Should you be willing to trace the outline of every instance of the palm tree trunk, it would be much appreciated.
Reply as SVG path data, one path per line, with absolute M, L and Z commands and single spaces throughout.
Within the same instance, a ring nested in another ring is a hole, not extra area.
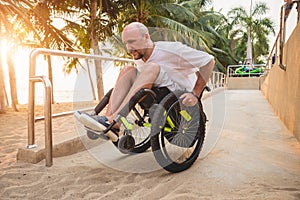
M 248 28 L 248 34 L 247 49 L 246 64 L 249 65 L 252 65 L 253 62 L 252 57 L 252 48 L 251 35 L 251 31 L 249 26 Z M 251 69 L 252 66 L 250 66 Z
M 95 88 L 94 87 L 91 75 L 89 62 L 88 59 L 86 59 L 87 69 L 88 76 L 92 91 L 93 95 L 93 100 L 96 100 Z
M 2 56 L 1 47 L 0 49 L 0 113 L 6 113 L 6 108 L 7 104 L 6 106 L 5 95 L 5 88 L 4 75 L 2 63 Z
M 97 6 L 98 8 L 97 1 L 98 0 L 92 0 L 91 9 L 91 28 L 91 47 L 93 50 L 95 55 L 101 55 L 100 49 L 98 44 L 97 33 L 94 24 L 97 23 L 96 20 Z M 96 76 L 97 87 L 98 99 L 99 101 L 104 95 L 104 90 L 102 72 L 102 67 L 101 60 L 95 60 Z M 100 1 L 100 14 L 102 10 L 102 1 Z
M 230 51 L 231 55 L 233 55 L 234 58 L 235 56 L 235 54 L 234 49 L 236 40 L 232 38 L 231 37 L 230 44 Z
M 7 55 L 7 63 L 9 71 L 9 78 L 10 86 L 11 98 L 12 108 L 14 111 L 18 111 L 17 107 L 18 103 L 17 89 L 16 82 L 16 77 L 15 72 L 14 65 L 12 57 L 12 50 L 10 50 Z

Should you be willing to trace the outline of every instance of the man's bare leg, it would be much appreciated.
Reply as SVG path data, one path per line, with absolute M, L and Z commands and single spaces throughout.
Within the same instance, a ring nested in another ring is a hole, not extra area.
M 125 69 L 124 73 L 126 74 L 121 74 L 119 82 L 118 80 L 115 88 L 117 88 L 114 92 L 113 96 L 111 96 L 110 101 L 113 106 L 109 105 L 109 111 L 106 113 L 108 114 L 114 110 L 117 105 L 121 102 L 120 106 L 110 115 L 106 115 L 109 122 L 112 122 L 123 108 L 128 103 L 132 96 L 133 96 L 142 88 L 146 88 L 150 89 L 157 77 L 160 71 L 159 65 L 151 63 L 146 64 L 141 72 L 138 76 L 131 74 L 135 71 L 129 70 L 127 74 Z M 103 123 L 98 123 L 101 121 L 101 117 L 97 118 L 86 115 L 80 115 L 79 121 L 87 127 L 97 131 L 102 131 L 106 129 L 107 125 Z M 106 134 L 110 134 L 111 141 L 116 141 L 118 138 L 110 131 Z M 119 123 L 114 126 L 114 128 L 118 128 L 120 124 Z M 124 98 L 119 97 L 123 95 Z M 128 76 L 126 80 L 125 76 Z M 128 88 L 130 88 L 129 90 L 128 92 Z
M 125 66 L 120 73 L 115 85 L 109 101 L 108 108 L 105 115 L 108 117 L 112 115 L 120 106 L 124 99 L 128 93 L 133 84 L 136 79 L 137 75 L 137 70 L 135 67 L 131 66 Z
M 114 120 L 117 115 L 129 101 L 140 89 L 144 88 L 151 89 L 153 85 L 153 84 L 157 77 L 160 71 L 160 69 L 159 65 L 152 63 L 146 63 L 143 69 L 137 77 L 129 91 L 125 98 L 121 100 L 123 100 L 118 109 L 109 116 L 106 116 L 109 120 L 111 122 Z

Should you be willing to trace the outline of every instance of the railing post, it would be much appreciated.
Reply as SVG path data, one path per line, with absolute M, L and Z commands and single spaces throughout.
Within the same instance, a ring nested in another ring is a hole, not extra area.
M 212 76 L 213 84 L 213 89 L 215 89 L 216 85 L 215 87 L 216 83 L 216 79 L 215 78 L 216 74 L 214 72 L 213 74 L 213 78 Z
M 52 86 L 50 81 L 47 77 L 43 76 L 32 76 L 34 77 L 30 77 L 30 83 L 32 83 L 32 87 L 34 88 L 36 82 L 42 82 L 44 86 L 45 93 L 44 108 L 45 123 L 44 127 L 45 133 L 45 152 L 46 166 L 48 167 L 52 166 L 53 162 L 52 149 L 53 149 L 52 144 Z M 34 133 L 35 132 L 34 127 L 35 122 L 34 117 L 34 104 L 33 106 L 32 112 L 33 116 L 33 121 L 30 127 L 32 128 L 33 126 L 33 129 L 29 131 L 30 135 L 29 142 L 27 148 L 35 148 L 36 146 L 34 143 L 35 136 Z M 34 102 L 34 97 L 33 100 Z M 30 116 L 31 118 L 31 113 Z
M 222 74 L 222 87 L 225 87 L 225 74 Z
M 53 148 L 52 143 L 52 95 L 52 87 L 51 83 L 49 79 L 45 77 L 43 77 L 43 81 L 45 89 L 45 101 L 44 106 L 45 126 L 45 152 L 46 166 L 48 167 L 52 166 L 53 162 L 52 150 Z
M 280 24 L 280 28 L 279 32 L 280 36 L 279 47 L 279 64 L 280 68 L 283 68 L 281 69 L 286 70 L 286 68 L 284 64 L 283 63 L 283 50 L 285 39 L 286 20 L 284 15 L 284 11 L 285 7 L 283 5 L 281 8 Z
M 32 80 L 31 77 L 34 77 L 36 72 L 36 55 L 34 51 L 32 51 L 30 55 L 29 66 L 30 66 L 29 73 L 29 87 L 28 106 L 28 143 L 27 148 L 29 149 L 34 148 L 36 147 L 35 142 L 35 125 L 34 121 L 35 113 L 34 109 L 35 103 L 35 82 L 38 80 Z
M 297 23 L 299 23 L 300 19 L 300 9 L 299 4 L 300 6 L 300 0 L 293 0 L 292 3 L 292 4 L 296 4 L 297 14 Z

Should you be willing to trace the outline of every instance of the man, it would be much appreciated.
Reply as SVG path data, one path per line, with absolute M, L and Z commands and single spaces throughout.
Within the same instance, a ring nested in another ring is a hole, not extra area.
M 209 78 L 214 66 L 214 57 L 204 52 L 193 49 L 178 42 L 153 42 L 150 37 L 147 27 L 141 23 L 137 22 L 133 22 L 126 26 L 122 33 L 122 39 L 128 51 L 136 62 L 137 67 L 131 66 L 126 66 L 120 73 L 109 101 L 108 108 L 104 116 L 90 116 L 86 114 L 75 113 L 75 117 L 83 124 L 87 127 L 97 131 L 103 131 L 113 121 L 120 111 L 129 101 L 132 96 L 142 88 L 146 88 L 151 89 L 153 86 L 158 87 L 166 87 L 171 91 L 179 90 L 188 91 L 180 97 L 184 105 L 189 106 L 193 106 L 198 102 L 198 98 L 205 86 Z

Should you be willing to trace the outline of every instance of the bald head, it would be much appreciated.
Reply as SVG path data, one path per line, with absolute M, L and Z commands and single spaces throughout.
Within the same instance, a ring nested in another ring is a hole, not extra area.
M 148 34 L 149 36 L 149 32 L 147 27 L 143 24 L 139 22 L 133 22 L 129 24 L 124 28 L 124 29 L 122 33 L 122 38 L 123 36 L 123 34 L 127 32 L 135 31 L 140 33 L 142 37 L 144 34 Z
M 154 46 L 149 34 L 148 28 L 143 24 L 138 22 L 135 22 L 131 23 L 125 27 L 122 33 L 122 40 L 124 44 L 125 44 L 128 51 L 133 57 L 135 59 L 142 59 L 146 60 L 151 54 Z

